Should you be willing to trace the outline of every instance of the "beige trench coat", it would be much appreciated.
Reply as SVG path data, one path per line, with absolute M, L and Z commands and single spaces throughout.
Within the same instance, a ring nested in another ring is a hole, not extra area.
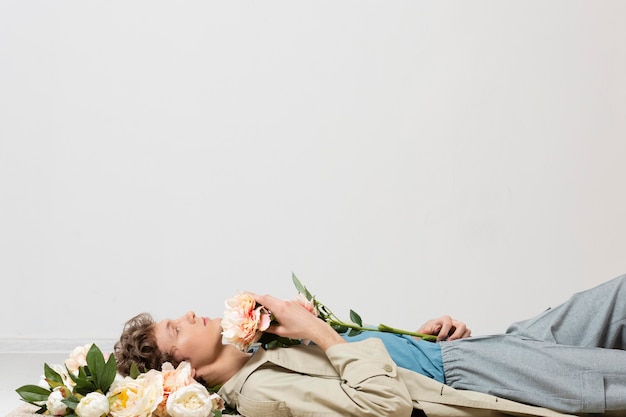
M 419 374 L 396 366 L 379 339 L 371 338 L 363 341 L 332 346 L 325 353 L 313 346 L 297 346 L 283 349 L 259 350 L 245 366 L 220 389 L 219 393 L 229 405 L 236 407 L 241 414 L 248 417 L 284 417 L 291 416 L 323 417 L 333 416 L 352 417 L 370 416 L 409 417 L 413 409 L 423 410 L 428 417 L 451 416 L 479 417 L 524 416 L 562 417 L 568 415 L 544 408 L 527 405 L 486 394 L 470 391 L 457 390 Z

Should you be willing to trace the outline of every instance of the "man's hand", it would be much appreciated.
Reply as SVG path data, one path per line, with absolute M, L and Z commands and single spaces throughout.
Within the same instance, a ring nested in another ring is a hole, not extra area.
M 294 339 L 300 339 L 311 340 L 324 350 L 335 344 L 342 343 L 346 341 L 329 325 L 324 321 L 318 318 L 295 300 L 281 300 L 269 295 L 262 295 L 250 293 L 257 302 L 272 312 L 278 324 L 272 324 L 266 331 L 277 335 Z
M 437 341 L 461 339 L 462 338 L 471 337 L 471 330 L 467 327 L 465 323 L 453 319 L 449 316 L 442 316 L 442 317 L 428 321 L 417 330 L 418 333 L 433 335 L 437 335 Z

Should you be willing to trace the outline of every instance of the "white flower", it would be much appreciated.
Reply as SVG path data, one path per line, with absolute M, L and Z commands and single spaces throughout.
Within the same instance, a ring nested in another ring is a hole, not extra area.
M 101 417 L 109 413 L 109 404 L 108 400 L 106 396 L 98 392 L 91 392 L 84 396 L 80 401 L 75 410 L 75 413 L 80 417 Z
M 214 409 L 218 409 L 211 396 L 205 387 L 197 383 L 195 383 L 181 388 L 169 395 L 166 406 L 167 413 L 172 417 L 209 417 Z
M 110 415 L 113 417 L 149 417 L 155 410 L 163 398 L 163 376 L 159 371 L 151 370 L 146 373 L 139 376 L 135 379 L 127 377 L 121 380 L 114 381 L 107 395 L 110 401 Z
M 50 394 L 46 402 L 46 406 L 49 413 L 55 416 L 63 416 L 67 414 L 67 405 L 61 401 L 66 398 L 65 394 L 66 390 L 66 387 L 62 386 L 54 389 Z

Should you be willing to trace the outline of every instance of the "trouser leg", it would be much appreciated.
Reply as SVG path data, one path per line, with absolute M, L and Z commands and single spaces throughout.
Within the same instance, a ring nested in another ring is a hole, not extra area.
M 506 333 L 513 334 L 556 343 L 574 346 L 597 347 L 620 349 L 626 349 L 626 275 L 622 275 L 607 282 L 572 296 L 569 300 L 558 306 L 549 309 L 531 319 L 514 323 L 507 329 Z
M 513 335 L 496 335 L 470 338 L 441 343 L 446 383 L 454 388 L 478 391 L 525 403 L 541 406 L 567 413 L 598 413 L 621 410 L 626 413 L 626 350 L 569 346 Z

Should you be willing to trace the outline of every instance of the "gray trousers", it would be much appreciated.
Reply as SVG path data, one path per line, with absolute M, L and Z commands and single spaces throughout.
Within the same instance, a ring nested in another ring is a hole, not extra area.
M 601 413 L 609 411 L 626 410 L 626 328 L 626 274 L 591 289 L 576 294 L 563 304 L 547 310 L 533 318 L 512 324 L 504 334 L 474 337 L 441 343 L 446 384 L 458 389 L 465 389 L 488 393 L 520 402 L 541 406 L 568 413 Z

